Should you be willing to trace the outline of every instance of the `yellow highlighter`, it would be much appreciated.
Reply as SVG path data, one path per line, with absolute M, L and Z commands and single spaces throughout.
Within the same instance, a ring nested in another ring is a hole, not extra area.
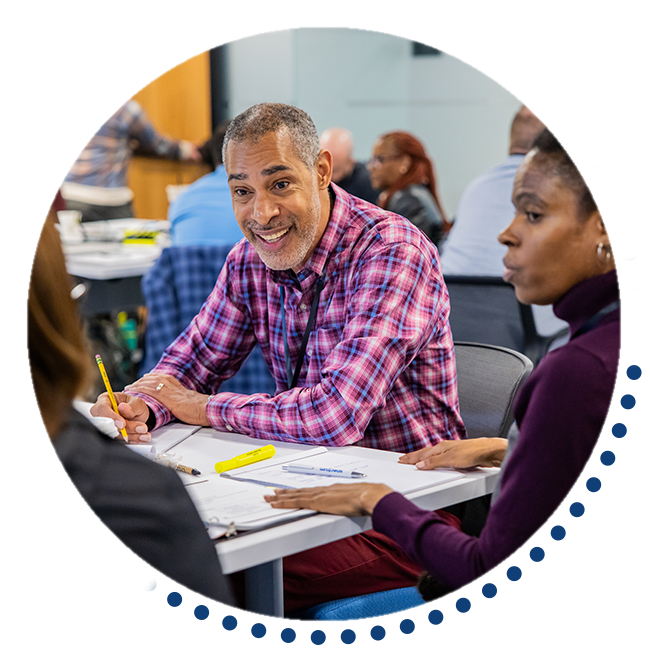
M 98 353 L 95 357 L 104 383 L 113 409 L 116 414 L 120 415 L 118 410 L 118 406 L 107 375 L 101 357 Z M 125 428 L 121 428 L 121 433 L 124 439 L 124 440 L 128 442 L 128 435 Z
M 220 473 L 238 468 L 273 457 L 275 453 L 275 449 L 273 445 L 267 445 L 238 456 L 226 461 L 219 462 L 215 464 L 215 472 Z

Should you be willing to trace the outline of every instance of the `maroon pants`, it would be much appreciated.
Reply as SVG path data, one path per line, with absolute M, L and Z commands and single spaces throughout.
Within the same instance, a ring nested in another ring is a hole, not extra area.
M 373 530 L 365 532 L 283 558 L 284 584 L 284 607 L 287 615 L 328 601 L 398 588 L 414 586 L 424 570 L 414 562 L 388 537 Z M 231 576 L 233 587 L 239 603 L 243 608 L 243 572 Z M 455 516 L 445 511 L 435 511 L 452 526 L 460 529 L 460 522 Z

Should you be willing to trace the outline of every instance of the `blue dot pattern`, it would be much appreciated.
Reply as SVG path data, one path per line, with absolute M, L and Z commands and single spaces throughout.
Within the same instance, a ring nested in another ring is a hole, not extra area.
M 496 596 L 497 592 L 497 587 L 492 583 L 488 583 L 483 586 L 482 590 L 482 594 L 487 598 L 492 598 Z
M 544 559 L 545 555 L 545 551 L 540 547 L 534 547 L 530 552 L 530 557 L 532 561 L 536 562 L 540 562 Z
M 381 626 L 374 626 L 371 631 L 371 638 L 378 641 L 383 639 L 384 638 L 386 634 L 385 629 Z
M 617 438 L 622 438 L 626 435 L 627 431 L 627 427 L 624 424 L 620 423 L 616 423 L 612 428 L 612 434 Z
M 635 365 L 631 365 L 633 366 L 629 366 L 627 370 L 627 374 L 628 378 L 632 380 L 636 380 L 640 378 L 642 373 L 640 367 Z
M 615 461 L 615 456 L 613 452 L 609 451 L 604 451 L 601 455 L 600 459 L 602 464 L 606 466 L 611 466 Z
M 295 631 L 291 628 L 287 628 L 282 631 L 281 635 L 281 639 L 286 643 L 291 643 L 296 639 L 296 635 Z
M 601 486 L 601 482 L 598 478 L 594 477 L 593 477 L 589 479 L 588 480 L 586 484 L 587 489 L 591 492 L 596 492 L 600 490 Z
M 177 592 L 173 592 L 168 595 L 167 600 L 168 604 L 172 607 L 177 607 L 181 604 L 182 600 L 182 596 Z
M 621 399 L 621 406 L 627 410 L 633 409 L 636 403 L 636 402 L 635 398 L 631 395 L 624 395 Z
M 348 645 L 353 643 L 356 639 L 356 635 L 352 630 L 348 629 L 345 629 L 341 634 L 341 641 L 346 644 Z
M 507 571 L 507 576 L 509 580 L 514 581 L 518 581 L 522 576 L 522 572 L 520 568 L 516 566 L 511 566 Z
M 583 504 L 578 502 L 576 502 L 571 505 L 569 510 L 570 510 L 571 515 L 575 517 L 580 517 L 584 514 L 585 510 L 585 508 Z
M 195 617 L 199 620 L 203 620 L 207 619 L 209 615 L 209 611 L 207 607 L 203 605 L 200 605 L 195 608 L 194 613 Z
M 442 612 L 438 610 L 432 610 L 428 616 L 428 618 L 429 622 L 434 625 L 438 625 L 442 622 L 444 617 L 443 616 Z
M 311 638 L 312 643 L 316 645 L 321 645 L 325 642 L 326 638 L 326 637 L 325 633 L 320 630 L 317 630 L 312 633 Z
M 400 624 L 400 630 L 405 634 L 410 634 L 414 631 L 415 627 L 415 626 L 414 622 L 410 619 L 404 619 Z
M 225 630 L 231 631 L 235 629 L 237 625 L 237 620 L 235 617 L 231 616 L 227 616 L 223 619 L 222 624 Z
M 465 613 L 469 611 L 471 607 L 471 602 L 466 598 L 461 598 L 457 600 L 456 605 L 456 609 L 461 613 Z
M 256 638 L 261 638 L 265 636 L 266 632 L 266 628 L 262 623 L 258 623 L 252 626 L 251 631 L 252 635 Z
M 558 541 L 563 539 L 566 535 L 566 533 L 565 529 L 561 526 L 554 526 L 551 531 L 551 535 L 553 539 Z

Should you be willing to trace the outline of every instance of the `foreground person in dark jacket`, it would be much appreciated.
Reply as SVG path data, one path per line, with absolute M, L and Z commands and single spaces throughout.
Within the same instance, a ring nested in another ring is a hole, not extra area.
M 620 343 L 620 312 L 617 280 L 609 239 L 597 207 L 575 165 L 547 129 L 540 135 L 516 174 L 513 193 L 516 216 L 498 240 L 509 248 L 504 260 L 504 279 L 513 284 L 519 301 L 531 304 L 553 304 L 556 315 L 570 323 L 571 339 L 566 345 L 548 354 L 533 373 L 516 400 L 513 439 L 484 439 L 449 441 L 408 454 L 399 459 L 423 470 L 446 467 L 502 466 L 500 484 L 480 537 L 472 537 L 448 525 L 434 513 L 420 509 L 391 488 L 381 484 L 343 485 L 305 490 L 279 490 L 267 499 L 276 507 L 302 507 L 345 516 L 372 515 L 373 527 L 394 540 L 437 581 L 448 588 L 458 588 L 493 568 L 521 546 L 554 512 L 577 479 L 592 452 L 604 422 L 614 388 Z
M 30 363 L 35 392 L 44 423 L 59 458 L 74 484 L 96 514 L 110 530 L 136 554 L 169 577 L 204 596 L 229 604 L 233 603 L 229 585 L 222 573 L 215 549 L 191 500 L 175 471 L 138 455 L 121 442 L 104 435 L 86 418 L 73 408 L 72 401 L 84 384 L 89 360 L 74 302 L 70 294 L 71 284 L 66 271 L 61 244 L 52 219 L 48 218 L 39 241 L 32 271 L 28 302 L 28 339 Z

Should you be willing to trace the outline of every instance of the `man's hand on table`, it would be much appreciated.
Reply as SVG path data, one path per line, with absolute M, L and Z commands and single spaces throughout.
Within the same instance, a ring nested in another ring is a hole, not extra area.
M 352 484 L 337 484 L 326 487 L 295 489 L 277 489 L 273 495 L 265 495 L 264 499 L 274 508 L 303 508 L 331 514 L 348 516 L 350 517 L 371 515 L 377 503 L 386 495 L 393 492 L 392 488 L 382 484 L 364 483 Z
M 450 468 L 467 469 L 475 467 L 499 467 L 504 457 L 507 446 L 507 439 L 501 438 L 478 438 L 472 439 L 442 441 L 432 447 L 428 447 L 404 455 L 399 458 L 398 462 L 408 464 L 415 464 L 418 469 L 427 470 L 438 468 Z
M 112 408 L 108 393 L 102 393 L 90 410 L 91 415 L 98 417 L 106 417 L 113 420 L 117 429 L 126 428 L 129 443 L 148 442 L 152 439 L 146 425 L 150 412 L 148 406 L 141 398 L 121 392 L 114 393 L 118 406 L 119 415 L 115 413 Z
M 172 376 L 161 374 L 148 373 L 126 388 L 131 391 L 143 393 L 152 397 L 165 406 L 172 414 L 177 419 L 188 424 L 194 424 L 204 426 L 211 426 L 207 416 L 207 403 L 210 396 L 199 393 L 183 386 L 177 379 Z

